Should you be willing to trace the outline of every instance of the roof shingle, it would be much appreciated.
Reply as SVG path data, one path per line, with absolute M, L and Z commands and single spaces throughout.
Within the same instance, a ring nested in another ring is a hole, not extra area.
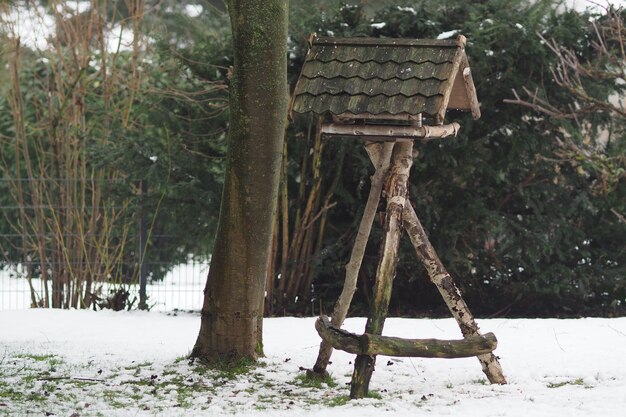
M 298 113 L 312 112 L 322 114 L 329 112 L 333 114 L 360 114 L 367 113 L 371 115 L 415 115 L 422 113 L 432 116 L 440 116 L 443 120 L 453 87 L 461 90 L 466 83 L 453 82 L 457 76 L 462 76 L 463 70 L 467 65 L 463 41 L 360 38 L 314 38 L 295 89 L 291 109 Z M 466 111 L 471 109 L 466 105 L 473 100 L 456 100 Z M 471 90 L 462 94 L 475 94 L 472 83 Z M 478 109 L 471 108 L 474 115 L 480 114 Z

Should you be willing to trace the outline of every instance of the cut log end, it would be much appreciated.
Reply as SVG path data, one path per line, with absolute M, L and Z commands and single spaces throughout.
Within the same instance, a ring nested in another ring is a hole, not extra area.
M 483 355 L 492 352 L 497 346 L 497 339 L 493 333 L 456 340 L 424 339 L 406 339 L 368 334 L 358 335 L 333 327 L 327 316 L 320 316 L 316 322 L 315 326 L 321 338 L 334 348 L 358 355 L 380 355 L 402 357 L 447 358 L 459 358 Z

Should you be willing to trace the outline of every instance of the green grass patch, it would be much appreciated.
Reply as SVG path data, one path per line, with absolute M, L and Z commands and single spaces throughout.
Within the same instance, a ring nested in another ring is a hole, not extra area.
M 102 393 L 103 397 L 107 402 L 108 403 L 112 405 L 112 403 L 117 401 L 120 396 L 119 392 L 114 390 L 105 389 Z
M 24 393 L 13 388 L 6 386 L 0 386 L 0 399 L 4 399 L 12 401 L 20 401 L 24 399 L 25 397 Z
M 549 388 L 559 388 L 568 385 L 581 386 L 585 386 L 584 382 L 582 378 L 576 378 L 578 379 L 554 383 L 548 383 L 547 386 Z
M 248 374 L 252 370 L 260 366 L 265 366 L 265 364 L 248 358 L 241 359 L 224 359 L 208 361 L 199 361 L 194 370 L 198 375 L 205 375 L 210 372 L 213 371 L 217 372 L 217 377 L 231 380 L 236 379 L 239 375 Z
M 30 359 L 34 361 L 39 362 L 48 361 L 57 358 L 56 355 L 50 354 L 40 354 L 42 355 L 35 354 L 31 354 L 25 353 L 27 354 L 20 354 L 16 355 L 16 358 L 25 359 Z
M 167 384 L 169 383 L 161 382 L 157 383 L 154 381 L 150 379 L 140 379 L 138 380 L 130 380 L 122 381 L 121 384 L 132 385 L 132 386 L 155 387 L 155 386 L 161 388 Z
M 27 402 L 31 403 L 36 402 L 44 402 L 47 400 L 47 396 L 42 392 L 39 392 L 33 391 L 27 394 L 26 394 L 24 398 Z
M 200 393 L 205 395 L 209 392 L 211 392 L 206 385 L 199 383 L 185 384 L 181 381 L 176 389 L 178 406 L 185 408 L 189 408 L 193 405 L 192 400 L 195 394 Z
M 482 378 L 477 378 L 479 379 L 475 379 L 471 380 L 471 383 L 479 385 L 487 385 L 488 383 L 486 379 Z
M 32 361 L 39 364 L 44 365 L 44 364 L 49 366 L 49 371 L 54 372 L 56 371 L 56 366 L 60 365 L 64 363 L 63 359 L 53 354 L 40 354 L 22 353 L 16 355 L 14 358 L 28 361 Z
M 94 381 L 90 381 L 70 378 L 65 381 L 63 381 L 67 384 L 71 384 L 78 388 L 85 389 L 86 389 L 93 386 L 98 382 Z
M 147 361 L 146 362 L 136 363 L 122 368 L 128 371 L 139 371 L 143 368 L 150 368 L 152 365 L 152 363 Z
M 185 375 L 178 371 L 175 366 L 169 367 L 164 370 L 160 373 L 146 373 L 137 375 L 137 370 L 132 378 L 123 381 L 119 384 L 128 386 L 131 393 L 128 397 L 138 403 L 145 399 L 150 401 L 163 399 L 171 393 L 175 392 L 176 407 L 187 409 L 193 406 L 193 398 L 199 394 L 214 393 L 215 387 L 206 385 L 201 379 L 198 374 L 205 374 L 209 372 L 215 372 L 210 368 L 198 363 L 193 374 L 189 374 L 187 369 Z
M 367 398 L 377 399 L 378 400 L 382 400 L 383 397 L 382 396 L 379 391 L 374 390 L 368 391 Z
M 312 372 L 306 372 L 306 373 L 298 375 L 295 379 L 294 383 L 299 386 L 310 388 L 315 388 L 320 389 L 329 387 L 333 388 L 337 386 L 337 383 L 335 382 L 330 374 L 319 375 Z
M 350 401 L 350 397 L 347 395 L 340 395 L 342 396 L 337 396 L 330 399 L 327 404 L 330 407 L 336 407 L 345 405 Z
M 258 403 L 273 403 L 278 401 L 277 396 L 278 395 L 259 395 L 256 401 Z
M 143 392 L 142 394 L 140 390 L 129 395 L 128 398 L 129 398 L 136 402 L 139 402 L 144 399 L 144 397 Z

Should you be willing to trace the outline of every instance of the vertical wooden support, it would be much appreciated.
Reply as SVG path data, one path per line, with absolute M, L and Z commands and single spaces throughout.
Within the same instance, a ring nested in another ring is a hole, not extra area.
M 386 175 L 389 168 L 394 142 L 381 143 L 370 142 L 365 145 L 368 153 L 377 155 L 377 160 L 374 164 L 376 170 L 371 180 L 371 186 L 369 194 L 349 261 L 346 267 L 346 275 L 342 292 L 334 307 L 331 317 L 331 325 L 340 328 L 345 319 L 356 288 L 358 275 L 362 262 L 365 250 L 377 209 Z M 329 343 L 322 340 L 316 362 L 313 368 L 314 375 L 324 376 L 333 350 Z
M 385 233 L 381 247 L 381 255 L 376 274 L 376 282 L 374 288 L 374 297 L 369 317 L 366 326 L 365 332 L 374 335 L 381 335 L 387 314 L 398 257 L 397 255 L 401 235 L 402 215 L 406 200 L 409 173 L 412 163 L 412 152 L 413 142 L 397 142 L 394 147 L 389 176 L 385 185 L 387 204 L 385 224 L 386 223 Z M 352 378 L 350 398 L 362 398 L 368 395 L 369 384 L 374 368 L 376 356 L 372 355 L 358 355 L 355 361 L 355 368 Z
M 460 328 L 464 338 L 468 338 L 480 335 L 479 328 L 471 312 L 461 296 L 460 292 L 453 280 L 436 253 L 425 232 L 411 204 L 407 202 L 404 206 L 403 219 L 404 226 L 415 249 L 417 256 L 425 267 L 431 281 L 437 288 Z M 492 353 L 477 355 L 484 373 L 492 384 L 506 384 L 506 380 L 497 357 Z

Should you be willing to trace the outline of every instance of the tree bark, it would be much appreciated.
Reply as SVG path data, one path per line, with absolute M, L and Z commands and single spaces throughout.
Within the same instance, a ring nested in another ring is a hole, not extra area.
M 394 147 L 390 174 L 385 187 L 387 203 L 386 216 L 386 230 L 381 247 L 381 256 L 377 270 L 372 309 L 367 322 L 365 332 L 374 335 L 381 335 L 387 313 L 391 294 L 393 280 L 396 272 L 397 254 L 401 235 L 402 215 L 406 199 L 409 173 L 412 162 L 412 142 L 397 142 Z M 369 384 L 375 363 L 375 355 L 358 355 L 355 361 L 355 368 L 352 378 L 350 398 L 364 398 L 368 392 Z
M 459 123 L 455 123 L 437 126 L 406 126 L 384 125 L 363 125 L 351 124 L 331 123 L 322 125 L 322 133 L 334 136 L 355 136 L 367 140 L 391 141 L 406 140 L 416 140 L 425 141 L 452 136 L 456 136 L 460 128 Z
M 411 204 L 408 202 L 404 207 L 403 218 L 404 226 L 415 249 L 417 256 L 426 268 L 431 281 L 436 286 L 449 309 L 459 326 L 464 337 L 469 338 L 480 336 L 479 328 L 454 281 L 438 257 L 423 228 Z M 497 358 L 493 353 L 485 353 L 477 356 L 484 372 L 491 383 L 507 384 L 501 366 Z
M 359 227 L 349 262 L 346 266 L 346 274 L 342 291 L 334 307 L 331 317 L 331 324 L 336 327 L 341 327 L 347 315 L 357 284 L 358 275 L 362 262 L 381 194 L 385 177 L 388 171 L 394 143 L 368 143 L 366 148 L 370 154 L 371 147 L 375 147 L 379 162 L 375 166 L 376 170 L 371 180 L 371 186 L 369 194 Z M 325 375 L 333 347 L 326 340 L 322 340 L 316 362 L 313 368 L 313 372 L 318 375 Z
M 257 359 L 262 353 L 262 329 L 264 286 L 272 238 L 274 209 L 278 188 L 281 157 L 288 102 L 287 80 L 286 75 L 288 2 L 276 0 L 230 0 L 228 5 L 233 35 L 234 57 L 234 70 L 230 85 L 230 119 L 229 144 L 224 187 L 214 253 L 205 289 L 200 331 L 191 355 L 200 359 L 213 360 Z
M 490 353 L 497 347 L 497 339 L 493 333 L 489 333 L 483 336 L 472 336 L 465 339 L 457 340 L 422 339 L 407 339 L 369 334 L 357 335 L 340 329 L 331 325 L 327 316 L 321 316 L 316 322 L 315 326 L 318 333 L 323 340 L 333 347 L 356 355 L 382 355 L 398 357 L 450 358 L 460 358 L 476 356 L 480 354 Z

